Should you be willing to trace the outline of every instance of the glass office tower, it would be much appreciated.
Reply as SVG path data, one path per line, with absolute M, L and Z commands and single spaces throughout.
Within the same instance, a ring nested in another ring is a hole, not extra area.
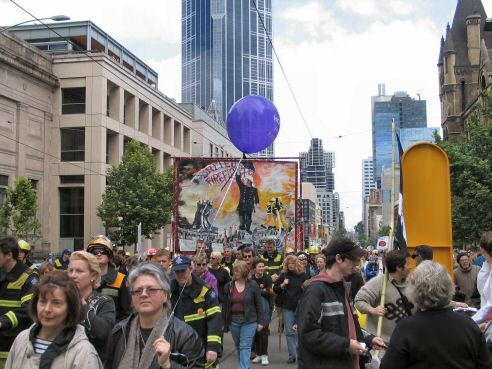
M 421 128 L 427 128 L 426 105 L 426 100 L 416 100 L 412 98 L 405 92 L 395 92 L 394 95 L 384 101 L 375 101 L 373 111 L 373 156 L 375 172 L 375 178 L 378 188 L 381 188 L 381 175 L 383 168 L 390 168 L 392 163 L 392 129 L 391 122 L 395 118 L 396 132 L 400 134 L 404 129 L 409 140 L 412 135 L 414 139 L 423 134 L 427 139 L 428 135 L 428 131 L 424 133 Z
M 228 111 L 235 102 L 246 95 L 262 95 L 273 101 L 273 71 L 272 48 L 260 18 L 261 17 L 271 39 L 272 35 L 272 0 L 182 0 L 182 102 L 194 103 L 207 111 L 213 99 L 224 121 L 226 120 Z M 273 156 L 273 145 L 258 156 Z

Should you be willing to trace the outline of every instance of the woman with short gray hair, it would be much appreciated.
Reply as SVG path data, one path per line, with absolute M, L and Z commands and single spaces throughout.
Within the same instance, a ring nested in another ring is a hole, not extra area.
M 492 362 L 487 349 L 484 336 L 478 327 L 468 316 L 453 312 L 450 303 L 453 291 L 453 284 L 451 278 L 444 266 L 432 261 L 423 261 L 416 269 L 410 279 L 410 295 L 419 308 L 417 313 L 400 321 L 392 334 L 388 349 L 381 362 L 380 369 L 404 368 L 415 369 L 419 368 L 448 369 L 483 369 L 492 367 Z
M 171 368 L 176 369 L 201 367 L 200 358 L 204 357 L 204 351 L 201 339 L 193 329 L 182 321 L 172 316 L 170 301 L 170 287 L 169 278 L 160 267 L 150 262 L 145 262 L 132 269 L 128 278 L 129 287 L 135 312 L 126 319 L 118 323 L 111 333 L 108 348 L 108 359 L 105 364 L 106 369 L 129 369 L 133 368 L 146 369 Z

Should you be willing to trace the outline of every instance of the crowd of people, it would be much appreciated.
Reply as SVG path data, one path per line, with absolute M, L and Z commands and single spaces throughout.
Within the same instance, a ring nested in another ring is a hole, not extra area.
M 230 333 L 236 349 L 239 369 L 247 369 L 255 365 L 270 366 L 268 350 L 270 331 L 275 328 L 286 337 L 288 355 L 284 362 L 300 369 L 333 368 L 339 369 L 368 368 L 447 368 L 492 368 L 492 232 L 485 232 L 480 241 L 480 256 L 475 255 L 468 250 L 455 253 L 454 281 L 443 265 L 433 261 L 433 248 L 425 245 L 418 246 L 412 255 L 402 250 L 383 251 L 365 250 L 347 238 L 336 238 L 321 250 L 316 245 L 298 253 L 289 248 L 278 250 L 274 240 L 266 240 L 260 250 L 247 245 L 236 248 L 225 246 L 223 252 L 214 251 L 202 240 L 197 241 L 194 255 L 173 254 L 167 249 L 148 249 L 145 262 L 122 250 L 117 250 L 106 236 L 97 236 L 81 251 L 64 250 L 60 257 L 36 265 L 30 259 L 30 244 L 8 237 L 0 240 L 0 369 L 96 368 L 121 369 L 218 368 L 224 348 L 224 335 Z M 364 316 L 364 329 L 358 322 Z M 417 266 L 412 272 L 412 258 Z

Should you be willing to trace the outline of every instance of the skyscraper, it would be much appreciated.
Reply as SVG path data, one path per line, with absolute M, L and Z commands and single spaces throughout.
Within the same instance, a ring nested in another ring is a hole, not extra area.
M 338 228 L 338 214 L 340 207 L 340 202 L 338 193 L 334 193 L 334 176 L 333 169 L 335 165 L 335 152 L 324 151 L 321 139 L 313 138 L 308 152 L 302 152 L 299 154 L 301 161 L 301 176 L 302 182 L 308 182 L 313 184 L 316 189 L 318 199 L 321 211 L 322 224 L 327 226 L 329 234 Z
M 262 95 L 273 101 L 273 71 L 272 48 L 268 38 L 272 36 L 272 0 L 182 0 L 182 102 L 191 102 L 207 110 L 213 99 L 224 121 L 227 117 L 227 114 L 232 105 L 241 98 L 248 95 Z M 273 156 L 273 145 L 260 153 L 259 156 Z
M 374 175 L 378 188 L 381 188 L 381 175 L 383 168 L 389 168 L 392 163 L 392 120 L 395 119 L 396 128 L 396 132 L 400 134 L 400 129 L 419 129 L 427 127 L 426 104 L 426 100 L 416 100 L 412 98 L 405 92 L 395 92 L 392 97 L 384 96 L 375 102 L 373 99 L 373 128 L 372 132 L 373 140 L 373 149 Z M 411 135 L 410 130 L 406 134 Z

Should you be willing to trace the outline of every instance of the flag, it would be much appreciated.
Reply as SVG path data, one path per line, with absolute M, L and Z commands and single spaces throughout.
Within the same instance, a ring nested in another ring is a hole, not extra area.
M 403 212 L 404 200 L 403 176 L 402 159 L 403 153 L 403 149 L 401 143 L 400 138 L 398 134 L 396 134 L 397 141 L 399 154 L 400 174 L 399 200 L 398 211 L 398 222 L 396 235 L 396 239 L 398 243 L 398 248 L 402 251 L 406 252 L 408 249 L 407 242 L 407 238 Z
M 139 259 L 140 261 L 142 257 L 142 237 L 141 239 L 142 233 L 142 223 L 140 222 L 138 226 L 137 232 L 137 252 Z

